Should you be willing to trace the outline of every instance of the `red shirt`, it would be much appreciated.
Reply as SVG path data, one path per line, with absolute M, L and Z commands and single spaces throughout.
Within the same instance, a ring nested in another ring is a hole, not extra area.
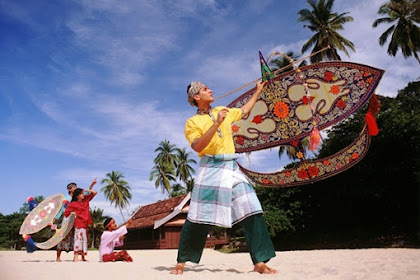
M 89 201 L 97 194 L 88 194 L 90 195 L 85 195 L 83 200 L 80 202 L 76 201 L 72 201 L 67 207 L 64 213 L 64 216 L 67 217 L 72 213 L 70 212 L 74 212 L 76 213 L 76 217 L 74 225 L 75 228 L 87 228 L 92 222 L 92 221 L 89 210 Z

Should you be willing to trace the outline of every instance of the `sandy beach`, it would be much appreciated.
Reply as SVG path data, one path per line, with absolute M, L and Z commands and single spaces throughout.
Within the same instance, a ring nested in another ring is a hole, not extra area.
M 276 275 L 260 275 L 252 271 L 251 261 L 248 253 L 235 253 L 227 254 L 209 249 L 205 249 L 200 265 L 188 263 L 182 276 L 169 275 L 169 271 L 175 264 L 177 250 L 134 250 L 128 251 L 135 261 L 132 263 L 99 263 L 97 251 L 89 251 L 87 258 L 88 262 L 72 263 L 72 253 L 62 255 L 62 263 L 55 262 L 55 251 L 39 251 L 29 254 L 24 251 L 0 251 L 0 280 L 39 279 L 45 280 L 84 279 L 104 280 L 109 279 L 246 279 L 380 279 L 420 279 L 420 249 L 411 249 L 391 248 L 385 249 L 329 250 L 295 251 L 277 252 L 277 256 L 268 263 L 280 272 Z

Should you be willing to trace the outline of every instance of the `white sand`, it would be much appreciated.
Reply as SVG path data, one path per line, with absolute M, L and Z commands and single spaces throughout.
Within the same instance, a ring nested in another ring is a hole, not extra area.
M 239 253 L 225 254 L 209 249 L 205 249 L 200 265 L 188 263 L 182 276 L 170 275 L 169 272 L 175 264 L 177 250 L 130 250 L 129 254 L 134 258 L 134 263 L 98 263 L 98 251 L 90 251 L 87 257 L 88 262 L 72 263 L 72 253 L 62 253 L 62 263 L 55 263 L 55 251 L 37 251 L 31 254 L 20 251 L 0 251 L 0 280 L 40 279 L 44 280 L 85 279 L 99 280 L 114 279 L 192 279 L 196 280 L 215 279 L 326 279 L 420 279 L 420 249 L 371 249 L 349 250 L 322 250 L 277 252 L 277 257 L 270 261 L 269 265 L 279 270 L 278 275 L 260 275 L 251 271 L 253 267 L 248 253 Z

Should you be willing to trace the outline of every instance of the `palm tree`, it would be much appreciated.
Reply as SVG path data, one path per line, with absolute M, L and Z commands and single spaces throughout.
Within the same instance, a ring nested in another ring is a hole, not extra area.
M 179 196 L 185 194 L 187 191 L 185 187 L 178 183 L 177 183 L 173 185 L 172 186 L 172 191 L 170 196 L 173 197 Z
M 273 72 L 281 69 L 285 69 L 283 71 L 277 72 L 276 71 L 276 75 L 289 71 L 294 69 L 291 67 L 286 67 L 292 64 L 290 60 L 291 59 L 293 59 L 293 61 L 297 61 L 299 58 L 298 54 L 297 56 L 293 51 L 288 51 L 285 56 L 291 58 L 289 59 L 284 56 L 279 56 L 273 57 L 273 59 L 269 59 L 268 64 L 270 68 Z M 300 63 L 299 67 L 307 65 L 306 61 L 305 60 Z
M 124 176 L 121 172 L 117 171 L 113 171 L 106 174 L 106 178 L 101 181 L 101 184 L 107 184 L 100 189 L 104 193 L 106 200 L 109 200 L 116 208 L 118 207 L 124 221 L 125 222 L 124 216 L 122 212 L 122 208 L 124 208 L 129 205 L 129 201 L 132 196 L 130 192 L 131 188 L 127 182 L 123 180 Z
M 195 180 L 196 179 L 193 178 L 189 179 L 186 183 L 186 189 L 187 193 L 190 192 L 192 192 L 193 188 L 195 184 Z
M 152 181 L 155 179 L 155 187 L 157 188 L 161 187 L 161 189 L 162 193 L 167 192 L 169 197 L 170 197 L 171 193 L 171 186 L 170 181 L 176 181 L 175 173 L 174 170 L 173 166 L 169 166 L 166 164 L 157 163 L 152 169 L 149 180 Z
M 174 167 L 177 160 L 176 149 L 175 145 L 171 144 L 170 144 L 169 140 L 165 140 L 165 141 L 160 142 L 159 146 L 155 151 L 155 152 L 159 152 L 154 161 L 155 164 L 163 164 Z
M 379 43 L 382 47 L 387 41 L 389 36 L 392 35 L 387 49 L 388 55 L 395 56 L 399 48 L 405 58 L 413 55 L 420 64 L 419 52 L 420 54 L 420 27 L 415 23 L 420 23 L 419 7 L 420 5 L 419 1 L 409 0 L 391 0 L 380 7 L 378 11 L 378 15 L 382 15 L 386 16 L 375 20 L 373 24 L 374 28 L 383 23 L 393 24 L 379 37 Z
M 92 220 L 92 223 L 89 229 L 91 238 L 92 238 L 91 248 L 95 248 L 95 242 L 96 240 L 100 240 L 99 236 L 103 233 L 104 229 L 103 224 L 104 220 L 108 218 L 108 216 L 104 216 L 103 213 L 104 210 L 99 208 L 97 209 L 95 206 L 94 210 L 90 209 L 89 209 Z
M 279 147 L 279 151 L 278 155 L 280 159 L 284 152 L 290 160 L 295 160 L 299 159 L 298 154 L 300 152 L 302 153 L 302 157 L 306 157 L 306 150 L 309 145 L 309 137 L 305 137 L 296 145 L 298 146 L 286 145 L 282 145 Z
M 311 6 L 312 10 L 307 9 L 303 9 L 298 12 L 299 15 L 298 22 L 308 22 L 308 25 L 303 26 L 316 33 L 302 46 L 302 53 L 304 53 L 313 46 L 312 53 L 313 54 L 329 46 L 329 49 L 311 56 L 310 61 L 312 63 L 320 62 L 323 60 L 342 60 L 338 54 L 337 50 L 343 51 L 349 57 L 348 48 L 355 52 L 354 44 L 342 36 L 336 31 L 343 30 L 343 25 L 348 22 L 352 22 L 354 20 L 351 16 L 347 16 L 348 12 L 338 14 L 332 11 L 332 7 L 334 3 L 334 0 L 317 0 L 319 1 L 308 0 L 307 3 Z
M 420 0 L 415 0 L 417 1 L 414 1 L 413 7 L 414 11 L 413 13 L 414 19 L 417 23 L 418 22 L 420 21 Z
M 197 162 L 193 159 L 188 158 L 191 154 L 191 152 L 186 152 L 186 151 L 185 147 L 181 149 L 176 149 L 177 153 L 176 170 L 176 175 L 182 182 L 186 183 L 192 176 L 195 172 L 195 170 L 189 165 L 192 164 L 197 164 Z

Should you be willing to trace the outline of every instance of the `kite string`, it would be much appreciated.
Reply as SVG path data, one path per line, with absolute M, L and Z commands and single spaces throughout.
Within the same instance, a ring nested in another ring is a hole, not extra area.
M 330 48 L 329 44 L 327 47 L 325 47 L 322 49 L 296 61 L 292 64 L 287 65 L 273 72 L 274 75 L 285 70 L 286 69 L 292 67 L 297 63 L 302 61 L 315 55 L 328 49 L 330 49 Z M 218 100 L 230 95 L 249 86 L 254 84 L 259 81 L 261 81 L 261 78 L 259 78 L 246 84 L 227 93 L 216 98 L 214 99 L 217 100 Z

